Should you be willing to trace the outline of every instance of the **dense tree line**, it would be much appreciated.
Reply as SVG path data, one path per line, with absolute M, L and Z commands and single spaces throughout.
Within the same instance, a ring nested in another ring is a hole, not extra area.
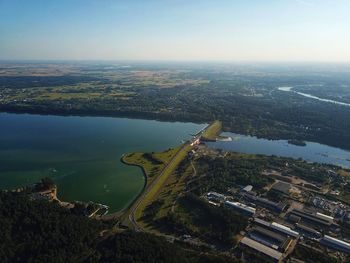
M 30 201 L 24 193 L 0 192 L 0 259 L 1 263 L 14 262 L 114 262 L 132 263 L 163 262 L 193 262 L 197 263 L 226 262 L 236 262 L 234 259 L 212 255 L 212 253 L 203 254 L 198 250 L 185 249 L 180 245 L 168 243 L 162 238 L 145 233 L 139 233 L 128 231 L 117 234 L 111 234 L 107 237 L 101 237 L 102 230 L 110 229 L 111 225 L 77 214 L 54 203 L 43 201 Z
M 261 76 L 247 75 L 237 76 L 226 73 L 214 73 L 206 70 L 187 73 L 182 77 L 201 78 L 207 78 L 210 82 L 199 87 L 188 85 L 166 89 L 151 85 L 143 88 L 130 86 L 123 87 L 123 92 L 130 92 L 134 94 L 127 99 L 123 97 L 105 96 L 91 98 L 48 100 L 42 99 L 23 102 L 4 102 L 0 104 L 0 111 L 25 112 L 52 114 L 63 114 L 121 116 L 172 121 L 210 122 L 215 119 L 221 119 L 226 130 L 244 134 L 248 134 L 271 139 L 290 139 L 314 141 L 334 146 L 350 149 L 350 108 L 309 99 L 293 93 L 275 90 L 277 86 L 303 84 L 315 81 L 315 77 L 272 76 Z M 47 78 L 42 84 L 40 80 L 33 80 L 39 86 L 54 86 L 78 82 L 87 82 L 92 81 L 89 77 L 83 75 L 79 76 L 66 76 Z M 15 77 L 9 85 L 6 79 L 0 79 L 0 86 L 21 87 L 25 83 L 29 83 L 27 87 L 31 86 L 26 77 Z M 102 73 L 99 82 L 114 82 L 104 78 Z M 336 75 L 327 81 L 337 81 Z M 128 81 L 132 83 L 132 78 Z M 71 92 L 73 87 L 69 87 Z M 120 87 L 116 88 L 120 91 Z
M 181 212 L 170 212 L 166 217 L 161 220 L 161 224 L 164 224 L 175 231 L 184 234 L 188 234 L 196 236 L 200 236 L 209 242 L 218 242 L 225 245 L 232 246 L 234 240 L 234 236 L 237 234 L 247 226 L 247 219 L 231 210 L 224 207 L 215 207 L 193 194 L 187 194 L 179 199 L 179 204 Z
M 187 188 L 192 190 L 195 194 L 201 195 L 209 191 L 226 192 L 230 187 L 238 186 L 253 185 L 257 190 L 272 182 L 272 180 L 261 175 L 262 171 L 267 168 L 268 159 L 256 157 L 254 160 L 242 158 L 227 158 L 204 156 L 196 161 L 197 172 L 199 176 L 192 181 L 189 182 Z
M 118 263 L 131 262 L 140 263 L 148 262 L 159 263 L 179 263 L 177 262 L 186 263 L 234 263 L 238 261 L 234 259 L 222 256 L 212 255 L 210 253 L 200 254 L 196 251 L 191 252 L 191 251 L 182 249 L 179 245 L 166 242 L 163 238 L 156 237 L 145 233 L 139 233 L 128 231 L 119 235 L 115 235 L 110 237 L 99 244 L 98 249 L 99 254 L 95 257 L 101 262 L 111 262 Z
M 194 193 L 201 195 L 209 191 L 225 192 L 232 187 L 251 185 L 256 189 L 261 189 L 268 184 L 273 182 L 272 178 L 262 175 L 263 170 L 275 170 L 280 171 L 283 176 L 297 176 L 312 182 L 323 184 L 329 182 L 329 175 L 328 171 L 331 169 L 336 170 L 340 168 L 332 165 L 313 163 L 306 162 L 300 159 L 296 160 L 291 158 L 278 157 L 274 156 L 252 155 L 245 155 L 241 158 L 239 154 L 227 154 L 226 158 L 207 156 L 203 156 L 196 161 L 196 168 L 199 176 L 188 181 L 187 188 Z
M 98 233 L 102 228 L 101 223 L 72 213 L 68 210 L 61 207 L 55 203 L 49 203 L 45 201 L 29 201 L 26 195 L 15 193 L 6 193 L 0 192 L 0 257 L 2 262 L 79 262 L 81 258 L 85 258 L 94 252 L 93 247 L 97 241 Z
M 0 76 L 0 88 L 11 88 L 18 89 L 36 87 L 51 87 L 65 85 L 70 85 L 87 82 L 101 80 L 100 78 L 83 75 L 66 75 L 64 76 Z

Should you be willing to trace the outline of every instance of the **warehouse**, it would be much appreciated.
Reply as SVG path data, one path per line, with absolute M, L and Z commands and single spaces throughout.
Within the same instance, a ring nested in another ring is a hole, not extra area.
M 296 226 L 297 230 L 304 236 L 308 237 L 309 238 L 315 238 L 317 239 L 322 237 L 321 233 L 314 229 L 306 226 L 299 223 L 297 223 Z
M 262 244 L 254 240 L 247 237 L 245 237 L 241 240 L 240 245 L 241 247 L 253 249 L 254 251 L 259 253 L 267 257 L 275 262 L 281 262 L 283 254 L 280 252 L 276 250 Z
M 244 215 L 249 216 L 253 216 L 255 214 L 256 210 L 255 208 L 247 206 L 247 205 L 237 202 L 235 202 L 225 201 L 225 206 L 231 209 L 233 209 Z
M 265 245 L 274 249 L 279 250 L 282 252 L 286 251 L 289 247 L 292 241 L 291 238 L 290 238 L 285 235 L 281 234 L 260 226 L 255 226 L 249 231 L 248 236 L 252 239 Z
M 222 194 L 220 194 L 216 192 L 211 192 L 207 193 L 207 197 L 209 200 L 222 201 L 223 201 L 227 198 Z
M 259 206 L 264 207 L 275 212 L 280 213 L 285 209 L 286 205 L 286 204 L 281 203 L 277 203 L 261 197 L 257 197 L 248 193 L 244 194 L 242 196 L 251 202 Z
M 299 237 L 299 233 L 286 226 L 279 224 L 275 222 L 272 222 L 271 224 L 271 228 L 272 228 L 280 232 L 284 233 L 288 235 L 296 238 Z
M 325 218 L 325 217 L 303 211 L 302 210 L 294 209 L 289 214 L 289 218 L 291 221 L 291 216 L 294 215 L 295 217 L 299 217 L 304 223 L 307 223 L 316 225 L 324 227 L 328 227 L 332 225 L 333 224 L 333 220 L 329 218 Z
M 283 182 L 280 182 L 280 181 L 276 183 L 272 186 L 271 190 L 273 190 L 281 193 L 286 194 L 288 195 L 291 189 L 291 184 Z
M 329 236 L 325 235 L 321 240 L 320 242 L 325 245 L 335 249 L 336 250 L 342 251 L 348 253 L 350 253 L 350 244 L 346 242 Z

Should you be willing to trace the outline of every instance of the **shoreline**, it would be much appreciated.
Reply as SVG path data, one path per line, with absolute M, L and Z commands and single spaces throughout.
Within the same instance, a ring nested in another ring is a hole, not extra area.
M 166 116 L 161 116 L 157 114 L 153 113 L 143 113 L 121 112 L 113 112 L 115 113 L 107 112 L 95 113 L 91 112 L 87 113 L 76 112 L 74 113 L 41 111 L 33 110 L 2 110 L 0 104 L 0 114 L 15 114 L 19 115 L 24 114 L 42 116 L 72 117 L 90 117 L 113 118 L 119 118 L 135 120 L 145 120 L 162 122 L 175 123 L 179 122 L 186 123 L 203 124 L 212 123 L 214 120 L 199 120 L 184 118 L 173 119 Z M 223 124 L 222 131 L 223 132 L 237 133 L 242 135 L 255 137 L 263 139 L 275 141 L 278 140 L 289 140 L 294 138 L 288 136 L 273 136 L 266 134 L 263 136 L 256 134 L 250 133 L 243 130 L 237 129 L 235 131 L 224 125 Z M 329 143 L 315 138 L 308 137 L 302 139 L 307 141 L 326 145 L 344 150 L 350 151 L 350 146 L 348 147 L 343 145 Z
M 141 196 L 144 192 L 147 186 L 148 182 L 148 177 L 146 172 L 143 166 L 140 165 L 127 162 L 124 158 L 125 156 L 125 152 L 120 158 L 120 162 L 126 165 L 134 166 L 140 168 L 142 172 L 144 178 L 144 182 L 143 186 L 141 190 L 132 200 L 132 201 L 123 208 L 121 210 L 108 214 L 104 216 L 100 217 L 100 219 L 105 220 L 113 220 L 118 218 L 122 216 L 127 210 L 131 208 L 134 204 Z

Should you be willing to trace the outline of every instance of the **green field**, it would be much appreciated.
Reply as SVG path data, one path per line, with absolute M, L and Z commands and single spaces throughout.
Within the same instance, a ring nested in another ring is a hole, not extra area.
M 202 135 L 202 138 L 205 140 L 215 140 L 220 134 L 222 130 L 222 122 L 217 120 L 216 120 L 206 129 Z
M 140 227 L 157 232 L 153 225 L 150 228 L 150 224 L 144 221 L 144 214 L 145 210 L 153 205 L 155 201 L 161 202 L 157 215 L 155 215 L 154 220 L 164 217 L 176 207 L 177 199 L 184 193 L 186 184 L 185 183 L 186 179 L 194 173 L 193 169 L 186 157 L 192 147 L 186 143 L 176 148 L 170 149 L 166 151 L 158 153 L 134 153 L 128 154 L 123 157 L 123 161 L 128 164 L 138 166 L 142 168 L 146 176 L 147 180 L 146 186 L 139 202 L 136 202 L 135 211 L 131 208 L 130 212 L 134 214 L 134 218 Z M 221 130 L 222 125 L 220 121 L 216 121 L 207 127 L 203 134 L 211 138 L 217 137 Z

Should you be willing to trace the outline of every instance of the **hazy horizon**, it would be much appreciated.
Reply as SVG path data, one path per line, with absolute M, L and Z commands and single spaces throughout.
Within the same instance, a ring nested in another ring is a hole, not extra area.
M 146 1 L 136 0 L 127 1 L 123 0 L 111 1 L 82 0 L 70 1 L 66 0 L 54 1 L 35 0 L 31 1 L 9 0 L 0 0 L 0 60 L 98 61 L 187 62 L 241 63 L 350 63 L 350 35 L 347 31 L 350 27 L 350 2 L 345 0 L 268 0 L 264 1 L 222 0 L 215 1 L 155 0 Z

